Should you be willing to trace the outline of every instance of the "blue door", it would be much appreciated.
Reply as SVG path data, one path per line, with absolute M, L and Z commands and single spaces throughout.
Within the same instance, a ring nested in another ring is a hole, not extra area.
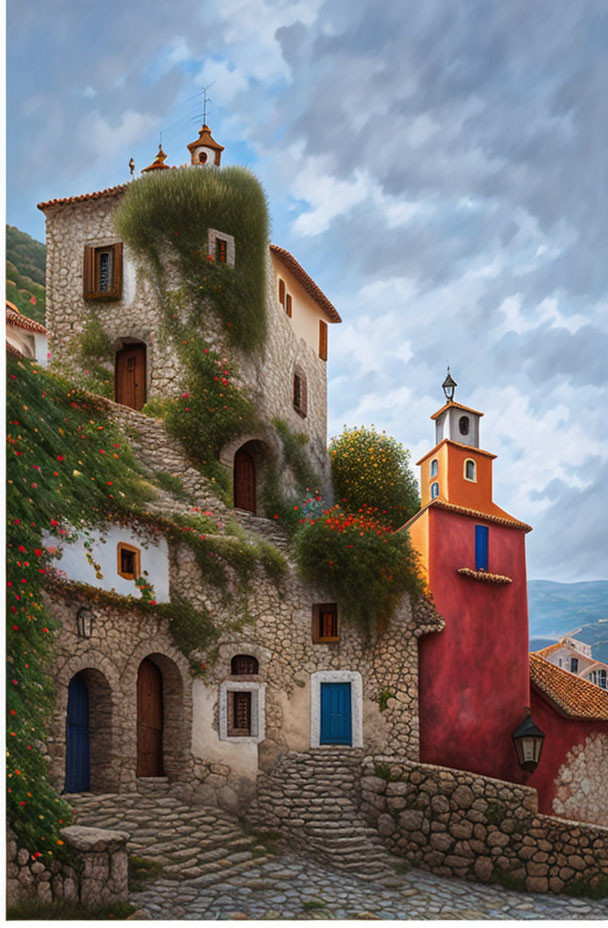
M 66 739 L 66 772 L 65 789 L 66 793 L 89 791 L 89 699 L 88 690 L 85 681 L 77 674 L 72 679 L 69 685 L 68 692 L 67 724 Z
M 351 717 L 351 683 L 321 683 L 321 723 L 320 744 L 352 744 Z

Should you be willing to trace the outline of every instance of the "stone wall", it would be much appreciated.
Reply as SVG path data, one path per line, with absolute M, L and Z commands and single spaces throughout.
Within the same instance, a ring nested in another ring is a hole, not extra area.
M 61 830 L 62 838 L 74 857 L 74 866 L 58 860 L 50 861 L 36 858 L 27 849 L 19 847 L 14 834 L 9 828 L 7 844 L 7 905 L 11 906 L 34 896 L 42 902 L 49 903 L 55 900 L 78 901 L 88 907 L 106 903 L 126 901 L 128 896 L 128 866 L 126 846 L 128 833 L 76 826 L 70 826 Z
M 184 386 L 181 365 L 170 338 L 160 337 L 163 315 L 158 296 L 147 274 L 127 245 L 123 249 L 123 294 L 120 300 L 85 300 L 83 294 L 83 259 L 85 246 L 100 246 L 118 241 L 112 216 L 121 198 L 119 194 L 76 203 L 46 207 L 47 281 L 47 324 L 52 362 L 69 366 L 73 359 L 72 340 L 80 333 L 91 314 L 96 316 L 116 351 L 122 347 L 122 338 L 136 339 L 145 343 L 147 356 L 147 398 L 178 397 Z M 205 336 L 211 345 L 237 366 L 238 380 L 249 389 L 260 417 L 267 422 L 276 417 L 283 419 L 293 430 L 308 435 L 310 452 L 325 492 L 329 492 L 329 474 L 326 454 L 327 404 L 326 366 L 311 346 L 295 334 L 277 298 L 274 274 L 269 251 L 266 256 L 266 305 L 267 339 L 261 351 L 251 354 L 226 345 L 221 328 L 211 311 L 205 327 Z M 308 386 L 308 409 L 306 417 L 300 416 L 293 407 L 293 373 L 297 365 L 305 373 Z
M 555 780 L 556 793 L 552 803 L 555 814 L 584 821 L 590 821 L 608 827 L 608 735 L 599 733 L 589 735 L 583 744 L 575 745 L 566 756 Z
M 538 814 L 537 793 L 533 789 L 463 771 L 376 756 L 366 758 L 363 765 L 361 810 L 368 823 L 376 827 L 390 850 L 408 859 L 412 864 L 442 875 L 487 881 L 500 878 L 514 887 L 539 892 L 560 892 L 570 883 L 580 879 L 592 883 L 608 876 L 608 829 Z

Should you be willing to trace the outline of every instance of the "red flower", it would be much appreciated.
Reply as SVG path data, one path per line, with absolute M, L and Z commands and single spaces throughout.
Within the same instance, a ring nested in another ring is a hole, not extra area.
M 57 460 L 62 461 L 64 460 L 64 456 L 60 455 L 57 455 Z

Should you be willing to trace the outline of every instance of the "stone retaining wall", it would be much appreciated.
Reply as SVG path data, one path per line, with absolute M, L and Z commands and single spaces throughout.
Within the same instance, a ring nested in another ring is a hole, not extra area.
M 368 823 L 376 827 L 390 850 L 406 858 L 413 864 L 441 875 L 488 881 L 498 879 L 513 887 L 538 892 L 561 892 L 568 884 L 581 879 L 593 884 L 608 876 L 608 829 L 538 814 L 537 794 L 534 789 L 458 770 L 382 757 L 366 757 L 362 769 L 362 812 Z
M 50 903 L 55 900 L 79 901 L 89 907 L 103 903 L 112 903 L 126 901 L 128 897 L 128 864 L 126 847 L 127 833 L 80 826 L 69 826 L 60 831 L 66 846 L 73 851 L 75 859 L 74 867 L 58 860 L 50 861 L 35 858 L 27 849 L 19 847 L 14 833 L 9 829 L 7 845 L 7 905 L 12 906 L 23 900 L 34 896 L 42 902 Z

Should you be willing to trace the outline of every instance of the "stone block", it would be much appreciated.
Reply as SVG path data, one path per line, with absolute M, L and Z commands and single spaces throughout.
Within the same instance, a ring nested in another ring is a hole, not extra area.
M 217 795 L 218 805 L 226 811 L 236 814 L 240 808 L 240 801 L 235 791 L 230 786 L 226 785 L 217 791 Z
M 38 898 L 43 902 L 48 903 L 52 902 L 52 895 L 51 886 L 49 882 L 38 882 L 36 889 L 36 894 Z
M 451 798 L 453 804 L 462 809 L 469 809 L 473 804 L 475 800 L 475 796 L 471 788 L 461 783 L 454 791 Z
M 393 811 L 402 811 L 406 806 L 406 801 L 404 797 L 398 796 L 392 797 L 386 797 L 386 806 L 388 810 Z
M 18 865 L 22 867 L 27 865 L 30 859 L 30 855 L 27 849 L 22 848 L 18 850 L 17 857 L 17 861 Z
M 402 782 L 391 782 L 386 784 L 386 796 L 402 796 L 406 795 L 411 788 L 408 783 Z
M 468 869 L 471 865 L 471 860 L 466 858 L 459 855 L 451 854 L 453 855 L 448 855 L 445 859 L 445 865 L 451 868 L 456 869 Z
M 387 781 L 381 778 L 374 776 L 365 776 L 361 778 L 361 788 L 376 794 L 384 794 L 387 787 Z
M 527 876 L 525 883 L 526 891 L 543 893 L 548 891 L 549 887 L 549 882 L 546 877 L 534 876 Z
M 410 809 L 407 809 L 399 814 L 399 824 L 401 828 L 407 831 L 415 831 L 421 828 L 424 818 L 424 814 L 422 811 Z
M 473 833 L 473 825 L 466 820 L 461 821 L 461 822 L 451 825 L 449 829 L 451 834 L 458 839 L 467 839 L 471 837 Z
M 391 815 L 383 814 L 379 816 L 377 824 L 377 830 L 381 835 L 386 836 L 393 834 L 397 827 Z
M 495 831 L 488 835 L 486 840 L 488 845 L 491 847 L 503 847 L 509 844 L 509 836 L 502 833 L 503 832 Z
M 74 825 L 61 829 L 61 834 L 64 841 L 73 849 L 85 853 L 111 852 L 123 847 L 130 836 L 129 833 L 105 829 Z
M 492 860 L 489 857 L 481 856 L 475 860 L 474 869 L 475 876 L 482 882 L 487 882 L 491 879 L 494 867 Z
M 446 852 L 450 849 L 454 842 L 450 836 L 444 833 L 436 833 L 431 835 L 429 842 L 432 847 L 438 850 Z
M 431 802 L 431 808 L 434 814 L 441 813 L 448 813 L 450 810 L 450 802 L 445 796 L 441 795 L 437 795 L 432 797 Z
M 267 739 L 258 744 L 258 766 L 261 771 L 268 773 L 274 768 L 280 757 L 282 752 L 281 747 L 275 742 Z M 211 769 L 215 766 L 214 764 Z
M 569 866 L 578 871 L 584 870 L 586 866 L 584 860 L 580 855 L 572 854 L 567 858 Z

